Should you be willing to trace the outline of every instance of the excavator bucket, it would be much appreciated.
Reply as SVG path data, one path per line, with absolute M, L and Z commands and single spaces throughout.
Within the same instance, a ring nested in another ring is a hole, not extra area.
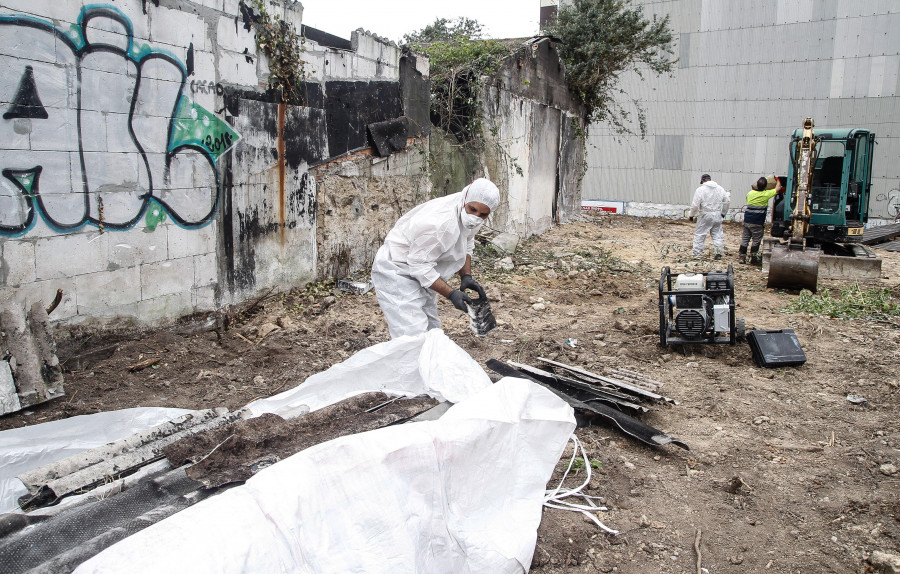
M 788 244 L 789 245 L 774 245 L 772 249 L 768 275 L 767 287 L 771 288 L 794 289 L 807 289 L 816 293 L 819 265 L 819 260 L 821 253 L 821 249 L 808 247 L 804 248 Z

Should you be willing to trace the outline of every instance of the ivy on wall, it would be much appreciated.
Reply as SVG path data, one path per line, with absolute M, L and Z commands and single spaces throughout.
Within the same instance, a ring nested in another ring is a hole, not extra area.
M 270 72 L 269 86 L 281 92 L 282 101 L 299 99 L 301 94 L 299 89 L 305 77 L 305 64 L 300 55 L 305 51 L 302 38 L 292 24 L 282 19 L 279 14 L 271 15 L 267 10 L 265 0 L 240 0 L 240 9 L 246 23 L 251 21 L 256 33 L 256 48 L 268 58 Z

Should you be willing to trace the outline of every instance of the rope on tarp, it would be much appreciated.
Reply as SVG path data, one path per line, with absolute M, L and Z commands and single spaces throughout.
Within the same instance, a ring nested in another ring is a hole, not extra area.
M 604 531 L 617 536 L 620 532 L 604 525 L 597 517 L 595 513 L 609 510 L 604 506 L 598 505 L 593 501 L 603 501 L 602 497 L 588 495 L 581 492 L 590 482 L 591 476 L 591 464 L 583 445 L 574 433 L 569 438 L 574 444 L 573 452 L 567 468 L 556 488 L 545 492 L 543 507 L 579 512 L 586 516 Z M 583 458 L 586 475 L 584 482 L 575 488 L 563 488 L 564 483 L 579 456 Z M 562 500 L 571 497 L 581 498 L 584 503 L 579 503 Z

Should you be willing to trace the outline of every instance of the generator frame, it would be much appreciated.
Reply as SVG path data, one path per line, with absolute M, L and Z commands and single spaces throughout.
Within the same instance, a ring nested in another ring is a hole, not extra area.
M 673 290 L 673 280 L 679 273 L 671 273 L 670 267 L 663 267 L 659 283 L 659 309 L 660 325 L 659 329 L 660 345 L 664 347 L 670 344 L 703 344 L 728 343 L 734 346 L 741 335 L 738 331 L 737 322 L 735 315 L 734 278 L 732 265 L 729 264 L 726 273 L 727 288 L 721 289 Z M 728 296 L 729 328 L 727 336 L 723 335 L 717 336 L 716 331 L 712 330 L 702 336 L 694 338 L 686 338 L 674 331 L 674 310 L 669 296 L 687 295 Z M 699 272 L 705 279 L 710 273 L 721 274 L 723 271 Z

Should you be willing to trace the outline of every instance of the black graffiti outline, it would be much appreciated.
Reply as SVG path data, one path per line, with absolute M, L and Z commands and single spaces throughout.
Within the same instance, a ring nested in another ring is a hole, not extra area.
M 84 45 L 80 47 L 67 35 L 48 22 L 25 16 L 0 16 L 0 26 L 22 26 L 36 29 L 53 35 L 71 50 L 76 60 L 77 86 L 76 112 L 78 136 L 78 153 L 81 169 L 81 191 L 72 189 L 72 193 L 81 193 L 83 197 L 83 215 L 79 221 L 65 223 L 54 220 L 46 209 L 39 191 L 39 182 L 42 166 L 11 170 L 5 169 L 0 173 L 14 184 L 24 196 L 26 204 L 31 208 L 26 218 L 26 223 L 12 226 L 0 224 L 0 235 L 20 236 L 26 233 L 35 222 L 34 211 L 39 211 L 41 217 L 54 231 L 63 232 L 74 230 L 89 224 L 109 230 L 126 230 L 135 226 L 145 214 L 151 202 L 157 202 L 178 225 L 191 229 L 203 227 L 213 219 L 221 200 L 222 188 L 220 176 L 210 150 L 192 143 L 180 144 L 170 149 L 176 117 L 187 83 L 187 75 L 183 64 L 177 58 L 164 52 L 152 51 L 136 59 L 130 54 L 133 43 L 133 30 L 130 20 L 115 7 L 83 7 L 78 18 Z M 137 71 L 127 122 L 129 135 L 144 165 L 148 179 L 148 191 L 138 196 L 143 203 L 135 216 L 126 222 L 112 222 L 92 217 L 90 211 L 90 189 L 85 162 L 82 138 L 82 117 L 81 62 L 84 55 L 96 52 L 107 52 L 122 57 L 135 64 Z M 192 150 L 199 152 L 206 160 L 214 179 L 215 191 L 210 209 L 204 216 L 194 221 L 187 220 L 162 198 L 154 194 L 153 176 L 146 153 L 134 132 L 133 121 L 140 91 L 143 66 L 154 59 L 160 59 L 172 64 L 179 70 L 181 77 L 177 96 L 169 117 L 163 178 L 168 179 L 172 161 L 181 151 Z M 99 17 L 108 18 L 121 24 L 126 30 L 128 45 L 127 49 L 101 42 L 87 42 L 87 26 L 90 20 Z M 30 194 L 12 174 L 31 171 L 36 170 Z

